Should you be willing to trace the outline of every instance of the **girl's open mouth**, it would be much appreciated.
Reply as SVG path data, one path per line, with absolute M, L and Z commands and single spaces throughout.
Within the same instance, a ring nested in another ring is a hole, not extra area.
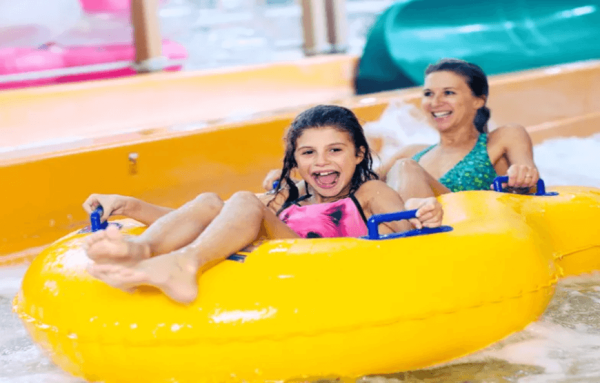
M 317 185 L 322 188 L 326 189 L 333 188 L 337 184 L 339 177 L 339 172 L 331 171 L 326 171 L 322 172 L 317 172 L 313 173 L 313 177 Z

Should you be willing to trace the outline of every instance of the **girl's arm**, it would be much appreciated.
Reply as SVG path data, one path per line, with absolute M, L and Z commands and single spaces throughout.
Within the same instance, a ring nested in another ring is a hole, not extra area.
M 415 219 L 382 223 L 380 226 L 380 233 L 385 234 L 396 232 L 402 232 L 410 230 L 414 228 L 431 227 L 437 227 L 441 225 L 443 215 L 443 211 L 440 203 L 434 197 L 426 198 L 412 198 L 404 202 L 398 193 L 382 181 L 375 180 L 366 182 L 355 194 L 356 197 L 361 204 L 368 219 L 371 215 L 389 213 L 415 209 L 417 210 L 417 218 Z
M 150 225 L 160 218 L 173 210 L 172 209 L 151 204 L 132 197 L 117 195 L 92 194 L 86 200 L 83 205 L 84 210 L 90 215 L 97 207 L 101 205 L 104 211 L 101 219 L 105 220 L 112 215 L 122 215 L 136 220 L 146 225 Z
M 530 187 L 535 186 L 539 178 L 539 174 L 533 158 L 533 147 L 531 139 L 525 128 L 523 126 L 515 124 L 510 124 L 497 129 L 491 133 L 495 135 L 502 145 L 503 151 L 509 165 L 507 172 L 507 176 L 509 177 L 508 186 L 513 187 Z

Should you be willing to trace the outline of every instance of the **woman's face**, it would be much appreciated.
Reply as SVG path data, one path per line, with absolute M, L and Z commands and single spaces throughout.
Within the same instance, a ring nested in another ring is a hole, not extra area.
M 426 78 L 423 91 L 422 104 L 422 108 L 429 120 L 436 129 L 441 132 L 447 131 L 468 124 L 473 124 L 474 118 L 478 109 L 485 105 L 485 98 L 474 96 L 465 79 L 461 76 L 449 71 L 440 71 L 429 74 Z

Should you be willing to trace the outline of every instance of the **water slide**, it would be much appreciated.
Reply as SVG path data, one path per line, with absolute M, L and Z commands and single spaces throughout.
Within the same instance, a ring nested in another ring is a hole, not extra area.
M 490 0 L 482 2 L 467 0 L 407 0 L 397 2 L 383 13 L 376 22 L 368 37 L 357 73 L 356 88 L 358 94 L 362 94 L 409 87 L 422 84 L 424 71 L 427 65 L 445 57 L 458 58 L 477 63 L 490 75 L 519 71 L 600 57 L 600 0 Z

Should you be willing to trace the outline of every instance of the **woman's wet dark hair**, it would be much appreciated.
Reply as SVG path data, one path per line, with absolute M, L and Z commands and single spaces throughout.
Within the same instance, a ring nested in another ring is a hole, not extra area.
M 452 72 L 463 77 L 466 81 L 474 96 L 479 97 L 484 97 L 487 102 L 489 91 L 489 87 L 487 77 L 482 69 L 477 65 L 462 60 L 454 59 L 443 59 L 438 62 L 428 66 L 425 72 L 426 76 L 434 72 L 447 71 Z M 478 109 L 474 120 L 474 124 L 477 130 L 481 133 L 488 133 L 487 124 L 491 114 L 490 109 L 485 106 Z
M 351 181 L 350 193 L 355 192 L 364 182 L 378 178 L 377 174 L 372 170 L 373 159 L 363 129 L 354 113 L 346 108 L 333 105 L 318 105 L 299 114 L 290 125 L 285 137 L 285 153 L 281 175 L 275 193 L 279 192 L 284 184 L 289 185 L 289 194 L 285 205 L 299 198 L 298 189 L 290 177 L 292 171 L 297 165 L 294 154 L 295 154 L 298 139 L 306 129 L 332 127 L 348 134 L 354 144 L 357 155 L 364 149 L 364 158 L 357 166 Z

